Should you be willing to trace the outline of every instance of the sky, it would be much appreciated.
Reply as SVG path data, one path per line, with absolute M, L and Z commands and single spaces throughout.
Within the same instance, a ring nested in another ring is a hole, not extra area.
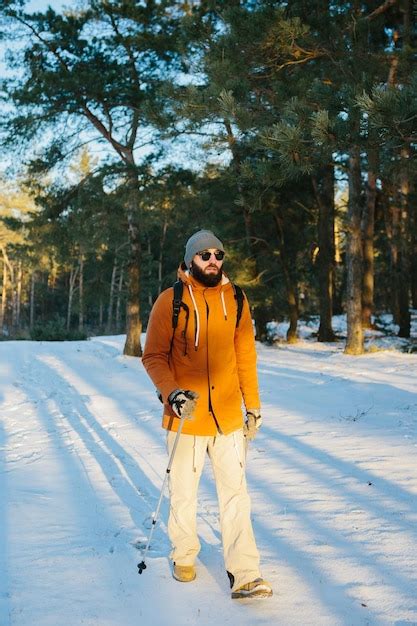
M 42 11 L 51 6 L 53 9 L 58 10 L 63 6 L 69 7 L 78 3 L 73 0 L 41 0 L 32 0 L 27 4 L 27 9 L 29 12 L 36 11 Z
M 182 141 L 178 141 L 174 144 L 166 144 L 165 149 L 165 157 L 161 162 L 163 166 L 172 162 L 179 166 L 194 169 L 200 169 L 201 164 L 204 159 L 201 152 L 201 142 L 194 139 L 187 138 Z M 26 12 L 45 11 L 50 5 L 55 11 L 60 11 L 64 8 L 74 8 L 80 6 L 82 0 L 29 0 L 26 5 Z M 12 72 L 8 69 L 4 60 L 4 55 L 9 44 L 0 42 L 0 77 L 12 76 Z M 90 144 L 90 150 L 97 155 L 107 154 L 108 150 L 104 148 L 102 144 L 96 144 Z M 229 158 L 228 152 L 223 153 L 216 155 L 211 155 L 210 161 L 214 160 L 217 162 L 226 163 Z M 9 171 L 10 162 L 5 157 L 0 165 L 0 173 Z

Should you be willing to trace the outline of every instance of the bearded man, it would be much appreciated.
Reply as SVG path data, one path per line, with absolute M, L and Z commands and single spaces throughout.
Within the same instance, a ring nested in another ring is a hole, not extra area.
M 256 367 L 256 352 L 252 321 L 248 301 L 240 290 L 242 302 L 238 306 L 237 287 L 230 282 L 223 270 L 225 251 L 222 243 L 210 230 L 199 230 L 186 243 L 184 261 L 179 267 L 178 277 L 181 282 L 181 296 L 174 323 L 175 295 L 172 287 L 160 294 L 153 307 L 148 324 L 143 363 L 157 389 L 164 404 L 162 425 L 167 431 L 168 453 L 172 451 L 181 417 L 185 417 L 169 475 L 170 505 L 168 532 L 172 545 L 173 577 L 180 582 L 192 582 L 196 577 L 196 559 L 200 549 L 196 523 L 198 487 L 206 455 L 211 459 L 218 496 L 224 559 L 234 599 L 272 596 L 271 586 L 262 577 L 259 567 L 259 558 L 250 517 L 250 503 L 245 476 L 246 442 L 254 437 L 261 424 L 260 403 Z M 241 412 L 244 401 L 245 415 Z

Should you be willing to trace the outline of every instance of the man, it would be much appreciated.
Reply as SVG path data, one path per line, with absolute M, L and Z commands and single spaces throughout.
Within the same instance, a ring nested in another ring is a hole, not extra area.
M 225 564 L 232 590 L 232 598 L 263 597 L 272 595 L 272 588 L 262 578 L 259 568 L 259 557 L 250 520 L 250 501 L 247 491 L 245 475 L 245 439 L 252 439 L 261 423 L 256 367 L 256 350 L 249 306 L 245 297 L 239 320 L 235 287 L 223 272 L 224 247 L 222 243 L 211 231 L 201 230 L 191 236 L 186 245 L 184 261 L 179 270 L 179 278 L 183 284 L 177 327 L 173 321 L 173 288 L 168 289 L 159 296 L 153 307 L 148 326 L 143 362 L 164 403 L 163 426 L 167 431 L 167 447 L 171 454 L 181 416 L 186 415 L 169 475 L 170 509 L 168 532 L 172 543 L 173 577 L 180 582 L 190 582 L 196 578 L 195 561 L 200 549 L 196 528 L 197 493 L 206 453 L 210 456 L 217 488 Z M 246 421 L 242 415 L 242 397 L 246 408 Z

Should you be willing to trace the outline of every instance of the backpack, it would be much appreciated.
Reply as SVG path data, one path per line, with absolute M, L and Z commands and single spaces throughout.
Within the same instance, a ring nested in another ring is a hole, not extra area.
M 173 300 L 172 323 L 173 333 L 171 341 L 171 348 L 172 350 L 172 345 L 176 328 L 177 328 L 180 309 L 183 308 L 186 313 L 186 325 L 188 324 L 189 308 L 182 300 L 184 284 L 181 280 L 177 280 L 173 286 Z M 237 307 L 236 329 L 238 328 L 243 309 L 244 301 L 244 297 L 243 290 L 238 285 L 231 283 L 233 289 Z

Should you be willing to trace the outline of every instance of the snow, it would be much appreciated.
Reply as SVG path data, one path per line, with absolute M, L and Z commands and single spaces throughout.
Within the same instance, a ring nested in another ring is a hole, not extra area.
M 417 336 L 417 309 L 411 309 L 411 318 L 410 331 L 411 339 L 398 338 L 399 326 L 394 323 L 392 314 L 381 314 L 372 317 L 372 322 L 375 327 L 374 329 L 365 330 L 365 346 L 368 351 L 375 351 L 381 349 L 400 349 L 406 352 L 411 352 L 415 344 Z M 297 334 L 301 339 L 310 340 L 318 334 L 320 319 L 318 315 L 312 315 L 309 319 L 299 320 L 297 327 Z M 273 342 L 279 343 L 285 341 L 289 324 L 288 320 L 283 322 L 269 322 L 267 326 L 268 334 L 268 338 Z M 347 335 L 347 324 L 346 315 L 334 315 L 332 319 L 332 327 L 335 334 L 339 339 L 345 339 Z
M 263 575 L 274 587 L 274 597 L 267 599 L 232 601 L 223 565 L 215 489 L 208 461 L 200 487 L 198 524 L 202 547 L 197 566 L 197 580 L 187 585 L 176 582 L 171 576 L 166 528 L 167 505 L 165 501 L 144 572 L 139 577 L 136 565 L 141 559 L 140 549 L 146 541 L 167 463 L 164 433 L 160 426 L 160 404 L 139 360 L 121 355 L 124 337 L 99 337 L 85 342 L 42 343 L 9 341 L 0 343 L 0 626 L 113 626 L 209 624 L 302 626 L 417 625 L 417 356 L 392 347 L 358 357 L 344 356 L 342 343 L 324 345 L 305 340 L 293 345 L 258 346 L 264 426 L 249 450 L 247 476 L 252 499 L 253 524 L 262 560 Z

